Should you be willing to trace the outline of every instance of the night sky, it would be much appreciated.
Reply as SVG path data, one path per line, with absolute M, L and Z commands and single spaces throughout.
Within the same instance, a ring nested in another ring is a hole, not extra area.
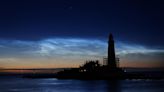
M 109 33 L 113 33 L 115 40 L 116 44 L 116 53 L 120 60 L 120 67 L 164 67 L 164 3 L 160 0 L 1 0 L 0 3 L 0 68 L 48 68 L 71 67 L 77 67 L 85 62 L 85 60 L 97 59 L 102 61 L 103 57 L 107 55 L 107 42 Z

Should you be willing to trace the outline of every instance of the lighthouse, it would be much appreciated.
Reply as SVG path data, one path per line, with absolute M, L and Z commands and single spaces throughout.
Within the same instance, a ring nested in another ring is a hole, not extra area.
M 109 34 L 108 43 L 108 57 L 107 66 L 112 69 L 118 68 L 117 67 L 116 59 L 115 52 L 114 39 L 112 34 Z

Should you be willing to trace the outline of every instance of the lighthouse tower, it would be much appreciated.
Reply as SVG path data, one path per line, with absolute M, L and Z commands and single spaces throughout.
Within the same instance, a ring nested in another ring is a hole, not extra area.
M 116 58 L 115 53 L 115 49 L 113 35 L 111 34 L 109 34 L 108 47 L 108 59 L 107 64 L 109 68 L 113 69 L 117 68 Z

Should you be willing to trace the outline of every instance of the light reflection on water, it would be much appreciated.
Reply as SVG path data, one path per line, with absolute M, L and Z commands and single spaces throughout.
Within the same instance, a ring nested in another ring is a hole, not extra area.
M 58 80 L 54 78 L 50 79 L 34 79 L 16 78 L 0 78 L 0 92 L 164 92 L 164 81 L 162 80 L 130 80 L 114 81 L 96 80 Z

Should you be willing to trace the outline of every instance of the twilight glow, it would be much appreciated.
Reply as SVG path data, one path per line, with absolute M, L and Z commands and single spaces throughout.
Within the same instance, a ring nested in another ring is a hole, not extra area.
M 0 40 L 0 64 L 2 68 L 50 68 L 71 67 L 77 67 L 81 64 L 83 64 L 86 60 L 97 59 L 95 60 L 100 60 L 102 63 L 103 57 L 107 56 L 107 41 L 96 39 L 92 39 L 72 38 L 48 38 L 43 40 L 35 41 L 31 41 L 11 40 Z M 123 67 L 164 67 L 162 64 L 164 59 L 164 49 L 149 48 L 145 46 L 133 44 L 125 43 L 120 41 L 116 41 L 116 53 L 117 55 L 120 59 L 120 66 Z
M 116 53 L 120 60 L 120 67 L 164 67 L 164 30 L 164 16 L 164 4 L 157 0 L 15 0 L 0 0 L 0 68 L 47 68 L 70 67 L 77 67 L 82 64 L 87 60 L 93 59 L 97 59 L 102 62 L 104 56 L 107 56 L 107 44 L 108 34 L 112 33 L 114 36 L 116 48 Z

